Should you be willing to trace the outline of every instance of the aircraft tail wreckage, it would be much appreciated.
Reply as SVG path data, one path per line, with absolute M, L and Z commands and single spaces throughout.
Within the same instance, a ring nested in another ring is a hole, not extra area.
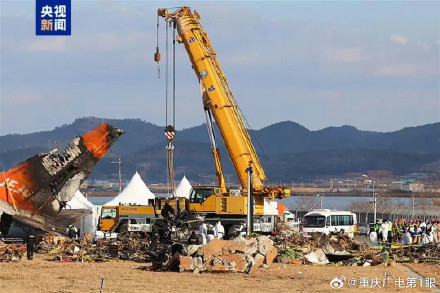
M 114 142 L 122 135 L 125 131 L 104 123 L 91 131 L 72 140 L 64 152 L 59 152 L 56 148 L 49 152 L 41 153 L 21 163 L 8 171 L 0 172 L 0 234 L 6 235 L 13 219 L 31 226 L 46 230 L 63 229 L 55 220 L 56 216 L 64 206 L 74 195 L 84 181 L 90 174 L 94 166 L 106 153 Z

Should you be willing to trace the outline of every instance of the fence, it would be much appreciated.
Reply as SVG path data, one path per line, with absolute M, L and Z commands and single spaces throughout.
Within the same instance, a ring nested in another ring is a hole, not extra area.
M 414 214 L 412 207 L 396 207 L 391 206 L 377 209 L 377 219 L 387 219 L 391 221 L 398 220 L 403 218 L 408 219 L 419 219 L 423 220 L 432 219 L 440 219 L 440 207 L 431 205 L 429 206 L 419 206 L 414 208 Z M 358 208 L 350 211 L 356 213 L 358 223 L 363 224 L 374 223 L 374 218 L 373 207 L 369 208 Z M 297 219 L 303 218 L 309 211 L 292 210 L 290 211 L 295 214 Z

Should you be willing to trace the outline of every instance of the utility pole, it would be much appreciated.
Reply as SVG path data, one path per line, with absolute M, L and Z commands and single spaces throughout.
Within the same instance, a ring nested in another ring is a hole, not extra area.
M 416 194 L 412 193 L 412 217 L 414 220 L 415 216 L 415 195 Z
M 377 200 L 376 195 L 374 189 L 374 182 L 375 184 L 374 180 L 372 181 L 373 185 L 372 193 L 373 197 L 373 201 L 374 217 L 374 223 L 378 222 L 377 221 Z
M 320 198 L 320 209 L 323 209 L 323 200 L 324 194 L 317 194 L 317 197 Z
M 248 174 L 247 198 L 247 222 L 246 231 L 247 236 L 250 236 L 253 231 L 253 195 L 252 178 L 253 170 L 251 161 L 248 168 L 246 171 Z
M 118 164 L 118 180 L 119 192 L 123 191 L 122 190 L 122 161 L 120 156 L 118 159 L 118 161 L 114 162 L 109 162 L 112 164 Z
M 374 223 L 378 222 L 377 221 L 377 199 L 375 194 L 373 194 L 373 198 L 374 214 Z

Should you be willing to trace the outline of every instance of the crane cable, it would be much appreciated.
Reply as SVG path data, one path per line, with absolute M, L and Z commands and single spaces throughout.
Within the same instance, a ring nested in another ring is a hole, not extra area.
M 175 107 L 176 89 L 176 71 L 175 67 L 176 61 L 176 22 L 173 22 L 173 126 L 175 129 Z
M 169 41 L 168 36 L 169 27 L 166 23 L 165 28 L 166 26 L 166 53 L 165 57 L 166 61 L 165 76 L 166 74 L 165 83 L 165 126 L 169 125 L 168 124 L 168 82 L 169 72 L 168 74 L 169 65 L 168 67 L 169 61 L 169 52 L 168 45 Z
M 175 128 L 175 95 L 176 91 L 175 86 L 175 42 L 176 38 L 175 33 L 176 24 L 172 25 L 169 21 L 166 27 L 166 83 L 165 100 L 166 98 L 165 107 L 165 124 L 166 126 L 165 131 L 165 135 L 167 139 L 168 143 L 166 148 L 167 150 L 167 182 L 168 194 L 173 193 L 171 194 L 175 195 L 174 167 L 174 147 L 172 143 L 174 139 L 176 133 Z M 168 100 L 169 78 L 169 28 L 173 28 L 173 58 L 172 62 L 173 78 L 172 92 L 173 96 L 172 115 L 173 115 L 172 120 L 173 120 L 172 125 L 168 125 Z
M 174 168 L 174 164 L 173 151 L 174 147 L 172 144 L 176 133 L 175 128 L 175 43 L 176 39 L 175 34 L 176 25 L 175 21 L 173 27 L 174 28 L 173 35 L 173 125 L 168 125 L 168 100 L 169 78 L 169 38 L 168 36 L 171 25 L 171 21 L 166 20 L 167 24 L 165 25 L 166 35 L 166 65 L 165 92 L 165 135 L 168 143 L 166 148 L 167 150 L 167 178 L 168 193 L 169 195 L 171 190 L 175 196 Z M 160 69 L 159 64 L 161 57 L 159 51 L 159 13 L 157 16 L 156 48 L 156 52 L 154 55 L 154 59 L 157 63 L 158 69 L 158 78 L 160 78 Z
M 266 161 L 269 166 L 269 170 L 270 168 L 273 172 L 275 169 L 275 168 L 272 162 L 269 158 L 258 138 L 258 137 L 243 113 L 242 109 L 237 105 L 238 109 L 241 111 L 245 124 L 247 125 L 248 131 L 253 138 L 254 138 L 256 143 L 258 147 L 261 151 L 262 153 L 262 157 L 267 160 Z M 260 163 L 262 166 L 261 162 Z
M 157 15 L 157 19 L 156 34 L 156 52 L 154 56 L 154 60 L 157 62 L 158 74 L 158 78 L 160 78 L 160 69 L 159 62 L 161 58 L 159 51 L 159 15 Z

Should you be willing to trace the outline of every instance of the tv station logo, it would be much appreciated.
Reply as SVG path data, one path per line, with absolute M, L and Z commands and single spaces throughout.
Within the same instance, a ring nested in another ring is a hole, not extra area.
M 36 0 L 36 35 L 71 35 L 71 0 Z

